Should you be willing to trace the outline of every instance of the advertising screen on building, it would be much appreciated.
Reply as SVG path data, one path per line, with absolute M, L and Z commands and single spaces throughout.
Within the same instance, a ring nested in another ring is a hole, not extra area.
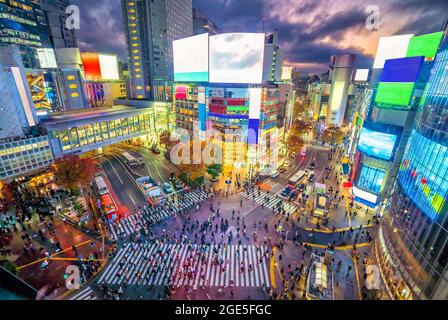
M 99 59 L 99 55 L 97 53 L 83 52 L 82 51 L 81 56 L 82 62 L 84 67 L 85 79 L 88 80 L 101 80 L 101 71 Z
M 410 103 L 414 87 L 415 84 L 413 82 L 409 83 L 403 82 L 379 82 L 378 87 L 375 99 L 375 103 L 396 106 L 401 106 L 406 108 Z
M 417 57 L 410 57 L 394 59 L 390 59 L 386 60 L 382 73 L 381 72 L 380 82 L 416 82 L 418 78 L 420 70 L 425 59 L 421 56 Z
M 354 81 L 364 82 L 368 80 L 369 74 L 369 69 L 357 69 L 356 72 Z
M 102 54 L 91 52 L 82 52 L 81 57 L 84 68 L 85 78 L 87 80 L 119 80 L 118 63 L 117 56 L 110 54 Z
M 40 67 L 44 69 L 49 68 L 57 68 L 57 64 L 55 54 L 53 49 L 49 48 L 40 48 L 36 49 L 38 57 L 40 63 Z
M 210 82 L 215 83 L 247 83 L 258 84 L 262 83 L 264 50 L 264 43 L 265 35 L 262 33 L 230 33 L 212 36 L 209 38 L 210 44 Z
M 397 135 L 376 131 L 371 130 L 365 127 L 361 128 L 361 132 L 358 144 L 358 150 L 366 155 L 374 157 L 385 160 L 390 160 L 392 157 L 397 139 Z
M 420 36 L 413 37 L 410 41 L 407 53 L 407 57 L 422 56 L 426 59 L 430 59 L 430 60 L 434 59 L 443 36 L 443 32 L 439 31 L 441 32 L 437 32 Z
M 208 82 L 208 45 L 209 39 L 207 33 L 202 34 L 182 39 L 173 41 L 173 52 L 174 74 L 174 81 L 185 81 Z
M 118 65 L 117 55 L 112 55 L 100 54 L 98 55 L 99 59 L 99 63 L 101 72 L 101 76 L 102 80 L 119 80 Z
M 355 197 L 368 202 L 372 204 L 376 204 L 377 202 L 378 197 L 377 196 L 373 194 L 360 189 L 354 186 L 352 190 Z
M 292 74 L 293 68 L 291 67 L 282 67 L 282 74 L 281 79 L 285 81 L 286 80 L 291 80 L 292 78 Z
M 401 58 L 406 57 L 410 40 L 413 36 L 413 34 L 409 34 L 407 35 L 401 35 L 385 37 L 381 37 L 379 40 L 378 46 L 375 59 L 373 69 L 382 69 L 386 60 L 389 59 Z

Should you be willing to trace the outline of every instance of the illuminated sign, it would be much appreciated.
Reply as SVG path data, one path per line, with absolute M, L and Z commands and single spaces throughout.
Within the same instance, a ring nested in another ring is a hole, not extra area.
M 390 134 L 371 130 L 365 127 L 361 128 L 361 132 L 358 144 L 358 150 L 370 156 L 386 160 L 390 160 L 392 157 L 397 139 L 397 134 Z
M 379 41 L 373 68 L 378 69 L 382 69 L 386 60 L 390 59 L 401 58 L 406 57 L 410 40 L 413 36 L 413 34 L 409 34 L 407 35 L 402 35 L 383 37 L 380 38 Z
M 113 55 L 99 54 L 99 63 L 101 72 L 101 76 L 102 80 L 119 80 L 118 63 L 117 56 Z
M 265 37 L 264 33 L 230 33 L 212 36 L 209 38 L 210 44 L 210 82 L 215 83 L 249 83 L 258 84 L 262 83 L 264 50 L 264 41 Z
M 382 73 L 381 72 L 380 82 L 408 82 L 408 83 L 417 81 L 421 67 L 424 61 L 424 58 L 420 56 L 421 57 L 415 57 L 392 59 L 386 60 Z
M 290 80 L 292 79 L 292 75 L 293 67 L 282 67 L 282 73 L 281 80 Z
M 38 57 L 38 59 L 40 63 L 40 67 L 44 69 L 47 68 L 57 68 L 57 64 L 55 54 L 53 49 L 49 48 L 39 48 L 37 49 L 36 49 Z
M 84 68 L 85 80 L 119 80 L 118 65 L 117 55 L 105 54 L 101 54 L 90 52 L 82 52 L 81 57 Z
M 369 69 L 357 69 L 356 72 L 354 81 L 364 82 L 368 80 L 369 74 Z
M 375 99 L 375 103 L 380 104 L 392 105 L 399 106 L 409 106 L 410 102 L 413 92 L 415 84 L 413 82 L 409 83 L 403 82 L 379 82 L 378 87 Z
M 354 195 L 354 196 L 360 199 L 364 200 L 373 204 L 376 204 L 378 199 L 377 195 L 375 195 L 373 194 L 360 189 L 354 186 L 353 187 L 352 191 Z
M 202 34 L 182 39 L 173 41 L 173 53 L 174 75 L 174 81 L 185 81 L 208 82 L 208 33 Z
M 434 59 L 443 36 L 443 32 L 442 31 L 420 36 L 413 37 L 410 41 L 409 46 L 407 52 L 407 57 L 423 56 L 427 59 Z

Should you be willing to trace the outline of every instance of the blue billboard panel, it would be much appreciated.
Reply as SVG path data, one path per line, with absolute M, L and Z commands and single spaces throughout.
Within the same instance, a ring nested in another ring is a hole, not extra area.
M 258 119 L 249 119 L 248 130 L 248 144 L 258 144 L 258 135 L 260 123 L 260 120 Z
M 380 82 L 416 82 L 418 78 L 420 70 L 424 62 L 424 57 L 420 56 L 416 57 L 412 57 L 393 59 L 386 60 L 383 70 L 381 74 Z
M 366 155 L 374 157 L 385 160 L 390 160 L 392 157 L 397 139 L 397 134 L 390 134 L 371 130 L 364 127 L 361 130 L 358 146 L 358 150 Z

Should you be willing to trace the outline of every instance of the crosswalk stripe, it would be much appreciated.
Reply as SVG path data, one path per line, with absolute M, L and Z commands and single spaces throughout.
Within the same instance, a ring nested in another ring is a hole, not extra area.
M 207 246 L 199 245 L 151 243 L 139 244 L 125 244 L 111 261 L 111 263 L 100 276 L 98 283 L 107 283 L 113 285 L 119 285 L 126 281 L 128 285 L 165 285 L 170 284 L 176 287 L 187 285 L 191 286 L 228 287 L 231 283 L 238 287 L 259 287 L 265 284 L 270 284 L 266 267 L 265 247 L 250 245 L 211 245 Z M 123 259 L 123 266 L 119 265 Z M 253 271 L 248 271 L 250 266 Z

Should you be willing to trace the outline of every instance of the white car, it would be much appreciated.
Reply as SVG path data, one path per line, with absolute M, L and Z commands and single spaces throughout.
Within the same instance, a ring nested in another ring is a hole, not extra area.
M 276 170 L 272 172 L 271 171 L 270 177 L 273 178 L 277 178 L 279 176 L 279 172 Z

